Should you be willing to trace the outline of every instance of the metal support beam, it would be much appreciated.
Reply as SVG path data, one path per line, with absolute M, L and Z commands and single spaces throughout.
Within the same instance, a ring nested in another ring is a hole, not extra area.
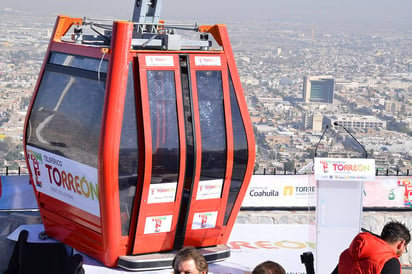
M 142 24 L 157 24 L 159 21 L 162 3 L 162 0 L 135 0 L 135 5 L 132 20 L 134 22 Z

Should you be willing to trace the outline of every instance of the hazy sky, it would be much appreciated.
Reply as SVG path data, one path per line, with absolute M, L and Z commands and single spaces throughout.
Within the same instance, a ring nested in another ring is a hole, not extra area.
M 210 0 L 206 1 L 194 0 L 163 0 L 162 13 L 162 19 L 168 20 L 181 19 L 198 21 L 203 24 L 216 23 L 224 23 L 231 20 L 269 20 L 275 22 L 281 21 L 300 22 L 315 24 L 355 24 L 368 26 L 379 25 L 412 25 L 412 0 Z M 117 19 L 131 19 L 134 4 L 134 0 L 7 0 L 0 0 L 0 8 L 10 7 L 16 9 L 28 9 L 35 12 L 40 11 L 79 17 L 87 16 L 92 17 L 113 17 Z M 213 20 L 211 23 L 206 20 Z

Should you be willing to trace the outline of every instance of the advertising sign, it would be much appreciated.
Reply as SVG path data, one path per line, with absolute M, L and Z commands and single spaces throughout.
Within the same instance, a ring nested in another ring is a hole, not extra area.
M 404 194 L 407 195 L 407 186 L 404 186 L 398 183 L 401 182 L 407 182 L 400 178 L 393 176 L 378 177 L 373 181 L 368 181 L 364 182 L 364 192 L 363 207 L 376 207 L 399 208 L 408 207 L 407 202 L 405 202 L 406 196 L 404 198 Z
M 97 169 L 49 152 L 31 146 L 27 146 L 29 167 L 32 173 L 35 187 L 37 191 L 61 201 L 99 217 L 100 215 L 98 187 L 97 173 Z
M 375 180 L 375 159 L 351 158 L 314 158 L 314 172 L 316 180 L 325 180 L 332 181 L 330 180 L 349 181 L 358 181 Z
M 243 208 L 250 207 L 258 208 L 269 207 L 299 207 L 316 206 L 317 187 L 314 179 L 314 175 L 253 175 L 242 205 Z M 411 203 L 412 195 L 412 177 L 392 176 L 380 176 L 372 180 L 364 182 L 363 196 L 363 207 L 370 207 L 405 208 L 412 207 Z
M 304 207 L 316 205 L 316 193 L 317 189 L 313 175 L 253 175 L 250 184 L 241 207 Z M 364 197 L 363 202 L 363 207 L 412 208 L 412 176 L 377 176 L 375 180 L 365 181 L 363 193 Z M 28 175 L 23 175 L 19 176 L 0 176 L 0 210 L 21 209 L 28 209 L 37 208 L 37 204 L 32 186 Z M 175 201 L 175 193 L 176 183 L 168 183 L 164 184 L 151 184 L 148 203 L 163 203 Z M 208 193 L 200 197 L 216 197 L 221 188 L 220 184 L 213 184 L 218 190 L 214 194 Z M 202 188 L 202 191 L 207 188 Z
M 288 176 L 274 175 L 253 175 L 251 181 L 242 204 L 242 207 L 292 207 L 290 206 L 301 207 L 314 206 L 316 202 L 316 190 L 314 178 L 313 176 L 301 175 L 292 175 Z

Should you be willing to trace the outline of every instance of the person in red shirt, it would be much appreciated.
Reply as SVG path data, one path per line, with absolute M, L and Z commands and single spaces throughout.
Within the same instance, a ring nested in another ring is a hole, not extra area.
M 401 273 L 401 264 L 398 258 L 405 252 L 407 252 L 407 246 L 411 239 L 410 233 L 406 226 L 398 222 L 393 221 L 386 224 L 383 229 L 380 237 L 376 235 L 366 232 L 359 233 L 353 240 L 349 248 L 342 252 L 340 256 L 338 265 L 332 273 L 333 274 L 368 273 L 385 274 L 392 274 Z

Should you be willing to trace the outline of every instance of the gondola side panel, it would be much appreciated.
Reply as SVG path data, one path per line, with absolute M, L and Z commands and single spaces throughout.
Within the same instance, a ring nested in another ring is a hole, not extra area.
M 113 23 L 113 35 L 110 53 L 111 57 L 109 64 L 108 76 L 106 88 L 106 95 L 103 114 L 103 122 L 99 150 L 99 190 L 101 206 L 102 230 L 104 251 L 103 258 L 103 263 L 109 266 L 116 266 L 119 255 L 125 255 L 127 246 L 122 246 L 120 209 L 119 196 L 119 187 L 118 176 L 120 140 L 122 125 L 124 102 L 126 94 L 129 63 L 129 58 L 133 27 L 132 23 L 124 21 L 119 21 Z
M 201 26 L 200 31 L 209 33 L 213 35 L 215 39 L 222 47 L 227 60 L 229 70 L 229 74 L 232 81 L 236 102 L 238 106 L 243 126 L 244 126 L 244 133 L 246 138 L 247 152 L 247 162 L 242 182 L 232 209 L 228 214 L 227 223 L 223 241 L 227 242 L 239 211 L 244 197 L 245 197 L 253 172 L 256 152 L 255 151 L 255 140 L 252 125 L 243 90 L 241 84 L 234 56 L 226 26 L 219 24 L 212 26 Z

